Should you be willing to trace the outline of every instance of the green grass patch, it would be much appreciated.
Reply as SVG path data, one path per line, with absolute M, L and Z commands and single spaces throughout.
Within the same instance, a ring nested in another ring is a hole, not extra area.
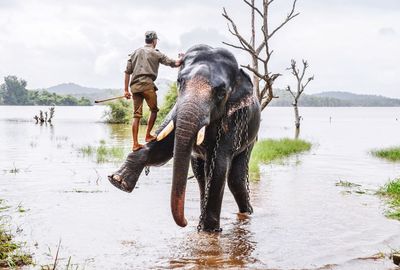
M 3 216 L 0 216 L 0 268 L 7 268 L 5 269 L 21 267 L 25 265 L 29 265 L 33 264 L 32 257 L 30 254 L 25 253 L 21 251 L 22 245 L 21 243 L 18 243 L 13 240 L 13 236 L 6 228 L 8 226 L 3 219 Z M 3 200 L 0 200 L 0 205 L 3 209 L 7 209 L 3 204 Z
M 389 209 L 386 215 L 390 218 L 400 220 L 400 178 L 393 180 L 390 181 L 381 188 L 378 192 L 378 194 L 387 198 L 389 203 Z
M 392 161 L 400 161 L 400 147 L 392 147 L 383 149 L 377 150 L 375 150 L 371 151 L 372 154 L 377 157 Z
M 29 209 L 24 208 L 21 203 L 17 206 L 17 211 L 20 213 L 24 213 L 30 210 Z
M 258 180 L 260 177 L 259 164 L 265 164 L 269 163 L 273 161 L 281 160 L 285 158 L 311 149 L 311 143 L 301 140 L 284 138 L 278 140 L 272 139 L 262 140 L 257 142 L 254 147 L 251 155 L 249 167 L 250 175 L 251 179 Z
M 95 158 L 97 163 L 101 163 L 112 162 L 122 161 L 126 154 L 123 147 L 109 146 L 107 146 L 105 141 L 101 140 L 99 146 L 89 146 L 91 145 L 80 147 L 82 148 L 78 148 L 78 152 L 82 154 L 84 156 L 90 157 L 94 157 Z
M 89 156 L 93 155 L 96 151 L 96 147 L 90 146 L 85 146 L 80 148 L 79 147 L 79 152 L 85 156 Z

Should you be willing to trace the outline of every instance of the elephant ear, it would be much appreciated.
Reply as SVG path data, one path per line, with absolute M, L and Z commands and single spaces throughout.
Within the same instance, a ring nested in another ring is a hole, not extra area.
M 228 101 L 229 106 L 235 106 L 235 105 L 243 102 L 244 100 L 249 98 L 253 96 L 254 94 L 253 89 L 253 85 L 250 76 L 241 69 L 239 69 L 237 73 L 235 83 Z

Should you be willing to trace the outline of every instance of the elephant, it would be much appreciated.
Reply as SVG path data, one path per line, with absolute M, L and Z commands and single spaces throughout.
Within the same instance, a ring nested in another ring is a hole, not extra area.
M 241 213 L 251 214 L 253 210 L 250 202 L 248 180 L 248 164 L 253 146 L 256 141 L 260 123 L 260 105 L 257 97 L 253 90 L 253 85 L 249 76 L 240 68 L 233 54 L 224 48 L 214 48 L 207 45 L 195 45 L 186 52 L 178 74 L 177 82 L 178 86 L 178 97 L 174 107 L 156 131 L 157 139 L 145 145 L 142 149 L 130 153 L 120 169 L 108 177 L 110 182 L 119 189 L 128 192 L 133 190 L 140 175 L 146 166 L 161 166 L 173 157 L 173 165 L 171 195 L 171 207 L 172 215 L 177 225 L 184 227 L 188 224 L 184 214 L 185 193 L 190 161 L 194 175 L 198 182 L 201 200 L 200 207 L 201 213 L 198 231 L 217 232 L 221 231 L 220 224 L 221 207 L 226 180 Z

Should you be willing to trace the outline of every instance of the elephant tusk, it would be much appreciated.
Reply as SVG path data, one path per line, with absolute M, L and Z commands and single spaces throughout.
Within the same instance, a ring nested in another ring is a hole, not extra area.
M 204 141 L 205 136 L 205 132 L 206 126 L 203 126 L 199 131 L 197 135 L 197 137 L 196 144 L 199 145 Z
M 160 141 L 166 137 L 172 132 L 174 128 L 174 123 L 172 119 L 168 124 L 157 136 L 156 140 L 159 141 Z

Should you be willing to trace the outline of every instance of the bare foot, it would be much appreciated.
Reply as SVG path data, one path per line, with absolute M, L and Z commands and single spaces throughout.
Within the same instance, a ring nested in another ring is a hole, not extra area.
M 144 145 L 138 144 L 137 145 L 133 145 L 132 150 L 132 151 L 136 151 L 140 150 L 143 146 Z
M 150 135 L 148 136 L 146 136 L 145 141 L 146 143 L 147 141 L 147 143 L 155 140 L 156 138 L 156 136 Z

